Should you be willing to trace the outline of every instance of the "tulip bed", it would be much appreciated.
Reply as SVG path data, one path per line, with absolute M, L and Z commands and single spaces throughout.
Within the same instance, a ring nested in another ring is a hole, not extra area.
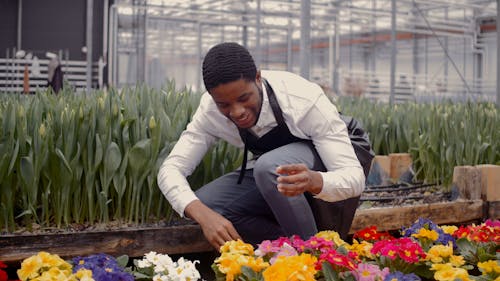
M 263 241 L 256 248 L 240 240 L 228 242 L 220 248 L 220 253 L 211 266 L 217 280 L 259 281 L 264 280 L 280 281 L 291 280 L 355 280 L 359 281 L 432 280 L 452 281 L 457 280 L 500 280 L 500 221 L 488 220 L 478 225 L 457 226 L 437 225 L 430 220 L 421 218 L 412 225 L 401 229 L 398 234 L 378 231 L 376 226 L 370 226 L 355 233 L 352 238 L 352 244 L 342 240 L 335 231 L 322 231 L 305 241 L 296 236 Z M 196 267 L 200 261 L 191 261 L 181 257 L 175 262 L 169 255 L 151 252 L 138 259 L 131 259 L 127 256 L 113 257 L 106 254 L 98 254 L 65 260 L 56 255 L 45 252 L 41 252 L 24 260 L 16 273 L 20 281 L 51 280 L 94 281 L 117 280 L 130 281 L 135 280 L 192 281 L 201 279 L 200 273 Z M 0 262 L 0 281 L 7 281 L 8 277 L 4 270 L 6 265 Z
M 112 89 L 79 95 L 67 87 L 58 96 L 47 92 L 34 95 L 17 95 L 0 93 L 0 213 L 0 234 L 53 229 L 80 229 L 98 224 L 142 224 L 170 221 L 174 218 L 174 212 L 159 190 L 156 181 L 159 167 L 174 145 L 196 109 L 201 95 L 186 89 L 177 90 L 173 81 L 160 91 L 146 87 L 126 88 L 120 90 Z M 367 100 L 338 99 L 334 102 L 344 114 L 354 116 L 364 124 L 376 154 L 381 155 L 398 152 L 411 153 L 417 179 L 429 183 L 437 183 L 446 188 L 450 187 L 454 166 L 500 163 L 500 116 L 494 103 L 426 104 L 407 103 L 394 106 L 373 103 Z M 239 166 L 242 158 L 241 150 L 221 141 L 210 150 L 188 180 L 194 189 Z

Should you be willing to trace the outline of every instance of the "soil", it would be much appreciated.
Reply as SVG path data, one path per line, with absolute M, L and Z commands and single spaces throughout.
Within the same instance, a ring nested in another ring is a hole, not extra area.
M 31 228 L 23 227 L 19 227 L 12 233 L 7 233 L 4 231 L 0 232 L 0 236 L 8 234 L 21 235 L 54 234 L 85 232 L 96 232 L 133 229 L 136 230 L 166 227 L 184 225 L 195 224 L 195 222 L 190 220 L 176 218 L 169 221 L 164 220 L 152 223 L 142 223 L 138 224 L 134 223 L 129 223 L 121 221 L 113 220 L 106 223 L 96 223 L 92 224 L 88 223 L 74 223 L 61 227 L 50 226 L 52 227 L 44 227 L 34 223 L 32 224 Z
M 457 192 L 453 189 L 450 191 L 445 190 L 445 188 L 434 184 L 414 183 L 411 184 L 405 183 L 382 186 L 368 186 L 361 196 L 359 209 L 365 209 L 379 207 L 387 207 L 406 206 L 426 204 L 432 203 L 447 202 L 455 200 L 457 196 Z

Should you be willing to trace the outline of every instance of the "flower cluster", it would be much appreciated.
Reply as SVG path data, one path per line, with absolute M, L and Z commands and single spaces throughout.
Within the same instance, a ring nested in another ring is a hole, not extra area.
M 174 262 L 171 257 L 165 254 L 159 254 L 153 251 L 144 255 L 143 259 L 139 260 L 134 260 L 134 267 L 135 265 L 134 276 L 138 279 L 143 280 L 166 281 L 188 280 L 193 281 L 200 279 L 200 274 L 194 265 L 200 261 L 194 261 L 194 262 L 187 260 L 182 257 L 177 260 L 177 262 Z
M 433 245 L 446 245 L 450 242 L 454 243 L 454 239 L 449 231 L 453 231 L 455 229 L 448 227 L 442 228 L 437 225 L 428 219 L 420 218 L 409 228 L 403 228 L 401 232 L 404 237 L 412 237 L 418 240 L 424 249 L 427 250 Z
M 323 231 L 304 241 L 299 236 L 284 237 L 274 240 L 262 241 L 256 249 L 240 240 L 227 242 L 221 249 L 221 256 L 215 260 L 212 266 L 218 280 L 270 280 L 274 281 L 285 280 L 328 280 L 389 281 L 402 280 L 406 281 L 429 280 L 453 281 L 458 280 L 500 280 L 500 221 L 488 221 L 482 224 L 458 227 L 454 226 L 439 226 L 427 219 L 419 219 L 411 226 L 402 228 L 397 238 L 387 232 L 379 232 L 375 226 L 371 226 L 354 234 L 352 243 L 344 242 L 335 231 Z
M 96 254 L 85 257 L 79 257 L 73 258 L 72 263 L 74 264 L 73 271 L 75 273 L 81 270 L 88 270 L 92 272 L 92 279 L 96 281 L 133 281 L 134 279 L 133 275 L 128 272 L 126 272 L 124 266 L 127 264 L 121 264 L 113 257 L 109 255 L 105 254 Z
M 133 261 L 134 267 L 128 267 L 129 260 L 128 256 L 122 256 L 115 258 L 106 254 L 98 254 L 82 257 L 75 257 L 70 261 L 66 261 L 62 259 L 57 255 L 44 252 L 39 253 L 24 260 L 17 274 L 21 281 L 119 281 L 149 280 L 156 281 L 195 281 L 200 279 L 200 275 L 194 266 L 198 261 L 193 262 L 180 258 L 177 262 L 173 262 L 171 258 L 167 255 L 152 252 L 145 254 L 143 259 Z M 7 281 L 6 275 L 2 274 L 3 263 L 0 262 L 0 281 Z
M 92 271 L 84 269 L 81 269 L 75 272 L 72 271 L 72 265 L 55 254 L 50 254 L 46 252 L 39 252 L 39 253 L 26 259 L 21 263 L 21 267 L 17 272 L 19 279 L 23 281 L 40 281 L 47 280 L 86 281 L 90 281 L 94 280 L 92 277 Z

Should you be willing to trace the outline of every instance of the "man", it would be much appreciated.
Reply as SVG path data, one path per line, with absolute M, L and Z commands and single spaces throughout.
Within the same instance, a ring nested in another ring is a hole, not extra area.
M 264 240 L 297 234 L 306 240 L 318 231 L 311 202 L 320 201 L 332 202 L 358 197 L 364 188 L 365 175 L 348 136 L 346 124 L 340 117 L 336 108 L 326 96 L 319 86 L 291 73 L 282 71 L 257 71 L 253 58 L 245 48 L 235 43 L 222 43 L 210 49 L 203 62 L 203 78 L 207 92 L 203 96 L 192 120 L 161 167 L 158 178 L 160 188 L 174 209 L 181 215 L 192 219 L 199 223 L 207 240 L 217 249 L 227 241 L 241 239 L 254 245 Z M 194 170 L 210 147 L 220 138 L 237 147 L 245 147 L 245 157 L 241 170 L 228 173 L 193 192 L 186 179 Z M 247 150 L 252 152 L 256 159 L 246 162 Z

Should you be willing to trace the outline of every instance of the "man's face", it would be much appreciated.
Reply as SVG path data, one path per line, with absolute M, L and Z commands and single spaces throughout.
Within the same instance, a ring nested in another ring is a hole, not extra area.
M 260 75 L 259 71 L 254 81 L 249 81 L 242 79 L 219 85 L 209 91 L 218 108 L 221 113 L 234 122 L 237 127 L 245 129 L 250 128 L 256 124 L 262 105 L 262 92 Z

